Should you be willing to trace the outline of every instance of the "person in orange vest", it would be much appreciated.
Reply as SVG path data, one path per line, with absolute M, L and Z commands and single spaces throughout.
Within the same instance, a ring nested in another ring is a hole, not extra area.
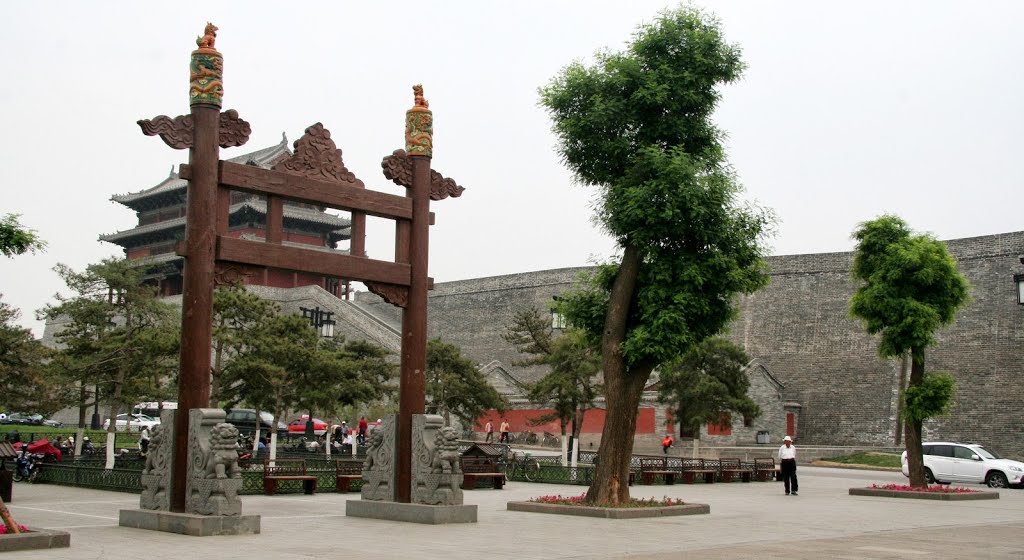
M 670 433 L 666 433 L 662 441 L 663 448 L 663 452 L 667 455 L 669 449 L 674 442 L 674 440 Z

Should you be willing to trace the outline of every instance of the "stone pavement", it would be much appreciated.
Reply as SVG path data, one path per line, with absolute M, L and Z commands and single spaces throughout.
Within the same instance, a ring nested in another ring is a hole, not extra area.
M 345 517 L 343 503 L 359 494 L 243 496 L 243 513 L 262 515 L 262 534 L 249 536 L 193 537 L 118 527 L 118 509 L 138 507 L 137 495 L 46 485 L 15 484 L 11 511 L 20 523 L 70 531 L 71 548 L 13 553 L 20 559 L 122 559 L 287 559 L 350 558 L 358 560 L 413 558 L 428 560 L 483 559 L 638 559 L 697 558 L 703 560 L 746 558 L 771 559 L 876 559 L 945 558 L 1024 559 L 1024 490 L 1004 489 L 999 500 L 952 502 L 847 496 L 848 489 L 877 483 L 906 482 L 899 473 L 800 466 L 800 496 L 784 496 L 780 482 L 636 486 L 631 491 L 634 497 L 672 497 L 711 505 L 711 515 L 625 520 L 611 520 L 506 511 L 506 502 L 550 494 L 579 495 L 584 487 L 511 482 L 502 490 L 483 489 L 465 492 L 466 503 L 479 505 L 478 524 L 432 526 Z

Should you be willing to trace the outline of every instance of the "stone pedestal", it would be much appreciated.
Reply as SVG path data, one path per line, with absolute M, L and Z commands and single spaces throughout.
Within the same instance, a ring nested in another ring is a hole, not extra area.
M 456 505 L 442 506 L 379 501 L 355 500 L 347 500 L 346 505 L 346 516 L 428 524 L 471 523 L 477 522 L 477 505 Z
M 0 535 L 0 553 L 7 552 L 70 547 L 70 533 L 63 531 L 27 527 L 28 532 L 13 534 Z
M 225 516 L 221 515 L 204 515 L 148 510 L 120 510 L 119 526 L 166 532 L 194 536 L 241 535 L 260 533 L 261 516 L 253 515 Z

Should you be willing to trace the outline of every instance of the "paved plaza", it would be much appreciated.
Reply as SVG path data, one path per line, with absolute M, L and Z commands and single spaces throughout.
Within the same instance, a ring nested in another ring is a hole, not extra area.
M 511 482 L 502 490 L 483 489 L 465 492 L 466 503 L 478 505 L 478 524 L 433 526 L 345 517 L 345 501 L 359 494 L 242 496 L 244 513 L 262 515 L 262 534 L 249 536 L 193 537 L 118 527 L 118 510 L 138 507 L 137 495 L 48 485 L 15 484 L 11 513 L 22 524 L 70 531 L 71 548 L 13 553 L 20 559 L 161 559 L 165 558 L 270 559 L 350 558 L 360 560 L 411 558 L 429 560 L 482 559 L 644 559 L 689 558 L 710 559 L 890 559 L 923 558 L 1024 559 L 1024 490 L 1002 490 L 1000 500 L 952 502 L 847 496 L 848 488 L 907 480 L 896 472 L 800 467 L 800 496 L 784 496 L 780 482 L 635 486 L 633 497 L 672 497 L 711 505 L 711 515 L 625 520 L 612 520 L 506 511 L 506 502 L 548 494 L 579 495 L 584 487 Z

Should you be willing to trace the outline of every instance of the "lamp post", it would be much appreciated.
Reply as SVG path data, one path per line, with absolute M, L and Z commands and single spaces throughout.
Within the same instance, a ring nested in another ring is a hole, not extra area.
M 311 325 L 318 333 L 322 338 L 332 338 L 334 334 L 335 321 L 331 318 L 334 313 L 329 311 L 321 310 L 318 306 L 311 309 L 309 308 L 300 307 L 303 317 L 308 319 Z M 315 436 L 315 428 L 312 414 L 312 410 L 309 410 L 305 428 L 305 438 L 312 440 Z

